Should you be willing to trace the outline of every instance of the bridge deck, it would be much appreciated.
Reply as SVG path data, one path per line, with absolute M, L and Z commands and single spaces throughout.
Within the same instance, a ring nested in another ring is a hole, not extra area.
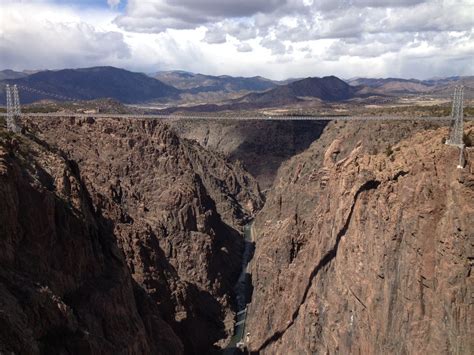
M 20 117 L 74 117 L 85 118 L 89 117 L 98 118 L 112 118 L 135 119 L 151 119 L 174 120 L 240 120 L 244 121 L 257 120 L 288 121 L 330 121 L 334 120 L 353 121 L 410 121 L 414 120 L 419 121 L 452 121 L 453 117 L 420 117 L 408 117 L 392 115 L 380 116 L 364 116 L 360 115 L 346 116 L 266 116 L 224 115 L 175 115 L 171 114 L 167 115 L 122 114 L 104 113 L 105 114 L 96 113 L 87 114 L 85 113 L 21 113 Z M 464 117 L 464 120 L 474 120 L 474 116 Z M 0 116 L 7 116 L 7 113 L 0 113 Z

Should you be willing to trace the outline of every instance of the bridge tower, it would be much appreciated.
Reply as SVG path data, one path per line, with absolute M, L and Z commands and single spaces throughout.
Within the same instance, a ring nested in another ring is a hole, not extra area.
M 7 116 L 7 129 L 12 132 L 18 133 L 21 132 L 21 128 L 18 123 L 18 119 L 21 114 L 21 109 L 18 89 L 16 85 L 11 86 L 7 84 L 6 87 Z
M 459 147 L 460 151 L 459 162 L 457 168 L 464 168 L 464 144 L 463 140 L 464 122 L 463 104 L 464 90 L 463 86 L 456 87 L 454 92 L 453 99 L 451 115 L 452 121 L 449 136 L 445 144 L 447 144 Z

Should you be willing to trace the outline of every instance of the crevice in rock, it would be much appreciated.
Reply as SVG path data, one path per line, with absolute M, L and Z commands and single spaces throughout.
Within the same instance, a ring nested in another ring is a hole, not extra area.
M 408 173 L 409 172 L 405 171 L 402 170 L 398 172 L 393 176 L 392 180 L 397 181 L 398 181 L 399 177 L 402 177 L 408 174 Z
M 289 328 L 293 325 L 299 314 L 302 305 L 305 303 L 314 278 L 318 275 L 319 271 L 328 265 L 337 255 L 339 244 L 342 238 L 346 234 L 350 224 L 354 210 L 356 204 L 359 196 L 362 192 L 378 188 L 380 182 L 376 180 L 369 180 L 362 185 L 355 194 L 348 216 L 343 226 L 339 231 L 336 237 L 336 241 L 334 247 L 329 250 L 314 268 L 311 273 L 301 300 L 297 308 L 293 313 L 290 321 L 284 329 L 276 332 L 264 341 L 257 351 L 257 353 L 261 351 L 282 337 Z

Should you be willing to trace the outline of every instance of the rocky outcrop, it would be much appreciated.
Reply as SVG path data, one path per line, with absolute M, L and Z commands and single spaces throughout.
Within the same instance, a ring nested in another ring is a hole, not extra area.
M 55 120 L 37 117 L 24 121 L 29 137 L 49 150 L 64 155 L 81 178 L 89 194 L 91 209 L 106 220 L 112 236 L 125 256 L 126 264 L 136 285 L 135 297 L 153 302 L 138 302 L 138 312 L 149 322 L 153 322 L 155 312 L 159 314 L 187 353 L 204 353 L 225 344 L 233 326 L 232 287 L 239 274 L 243 243 L 240 227 L 261 207 L 262 201 L 257 184 L 242 168 L 223 159 L 220 155 L 211 153 L 194 143 L 180 139 L 161 123 L 145 120 L 83 119 L 67 118 Z M 165 331 L 155 336 L 164 337 Z
M 474 198 L 473 151 L 468 149 L 465 169 L 457 169 L 458 149 L 441 143 L 447 135 L 447 128 L 433 129 L 414 134 L 409 124 L 371 123 L 349 124 L 331 123 L 324 134 L 308 150 L 292 159 L 281 168 L 265 206 L 255 220 L 256 252 L 251 264 L 254 291 L 247 318 L 247 329 L 250 333 L 250 350 L 268 354 L 351 353 L 379 354 L 384 353 L 472 353 L 470 297 L 472 249 L 471 242 L 474 235 Z
M 132 353 L 139 354 L 151 353 L 174 354 L 183 352 L 183 345 L 170 326 L 163 320 L 156 304 L 131 277 L 125 258 L 119 247 L 113 233 L 111 221 L 93 206 L 90 195 L 74 163 L 34 142 L 23 137 L 13 137 L 0 128 L 0 353 L 33 354 L 43 353 L 48 354 Z

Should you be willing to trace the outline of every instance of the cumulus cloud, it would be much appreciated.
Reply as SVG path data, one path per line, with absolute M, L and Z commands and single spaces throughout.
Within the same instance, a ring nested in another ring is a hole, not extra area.
M 426 0 L 349 0 L 319 0 L 317 1 L 313 1 L 313 6 L 317 9 L 323 11 L 333 11 L 338 10 L 349 7 L 362 8 L 369 7 L 373 8 L 380 7 L 378 8 L 397 7 L 408 7 L 416 5 L 428 1 Z
M 263 47 L 271 50 L 272 55 L 281 55 L 286 53 L 286 47 L 284 43 L 276 39 L 272 39 L 266 38 L 267 39 L 263 39 L 260 43 Z
M 2 4 L 2 19 L 0 23 L 0 61 L 3 66 L 16 69 L 29 68 L 54 68 L 99 65 L 112 65 L 152 72 L 161 69 L 181 69 L 212 74 L 266 75 L 276 79 L 333 74 L 345 77 L 358 76 L 433 76 L 473 73 L 472 59 L 474 55 L 473 22 L 474 0 L 189 0 L 128 0 L 124 9 L 120 0 L 107 0 L 108 8 L 104 6 L 99 14 L 96 7 L 49 0 L 1 0 Z
M 238 52 L 244 52 L 242 53 L 251 52 L 253 50 L 252 46 L 250 44 L 246 43 L 238 43 L 236 47 Z
M 129 0 L 126 9 L 126 13 L 118 17 L 115 21 L 118 25 L 130 31 L 143 32 L 162 32 L 168 29 L 191 29 L 199 26 L 218 22 L 230 18 L 238 18 L 249 17 L 259 13 L 271 13 L 285 4 L 288 0 L 203 0 L 199 1 L 193 0 L 150 0 L 146 1 L 134 0 Z
M 208 26 L 205 37 L 203 41 L 210 44 L 223 43 L 227 41 L 226 35 L 233 37 L 238 40 L 242 41 L 254 38 L 257 36 L 257 31 L 256 27 L 251 24 L 237 20 L 226 20 L 214 25 Z
M 2 27 L 0 31 L 0 53 L 2 65 L 8 68 L 19 69 L 45 69 L 94 65 L 105 65 L 118 62 L 131 56 L 130 47 L 125 43 L 123 34 L 116 31 L 102 31 L 78 19 L 74 12 L 46 6 L 40 4 L 30 3 L 18 7 L 13 4 L 5 6 L 2 10 Z
M 326 39 L 357 38 L 366 34 L 438 31 L 465 31 L 473 27 L 472 13 L 474 6 L 471 0 L 298 0 L 202 0 L 151 0 L 147 1 L 129 0 L 125 13 L 116 18 L 115 24 L 128 31 L 152 33 L 159 33 L 171 29 L 193 29 L 204 25 L 208 31 L 203 41 L 214 44 L 226 42 L 225 34 L 241 40 L 258 39 L 266 41 L 276 37 L 280 41 L 299 42 Z M 281 52 L 281 46 L 274 51 Z
M 204 38 L 203 41 L 210 44 L 218 44 L 225 43 L 226 41 L 226 32 L 222 31 L 218 29 L 210 29 L 208 30 L 207 30 Z

